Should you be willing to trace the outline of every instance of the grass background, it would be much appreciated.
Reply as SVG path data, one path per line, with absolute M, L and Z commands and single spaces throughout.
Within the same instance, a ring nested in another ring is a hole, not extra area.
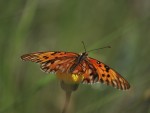
M 39 51 L 70 51 L 79 53 L 84 51 L 81 43 L 82 39 L 85 43 L 88 50 L 109 45 L 113 47 L 110 49 L 106 49 L 89 53 L 89 56 L 96 58 L 115 69 L 128 80 L 131 85 L 131 89 L 128 91 L 121 91 L 101 84 L 89 85 L 80 85 L 79 89 L 74 93 L 68 110 L 71 113 L 150 113 L 150 57 L 150 12 L 150 0 L 21 0 L 6 0 L 8 1 L 1 0 L 0 3 L 0 113 L 61 113 L 65 99 L 65 95 L 60 86 L 59 81 L 55 76 L 44 73 L 40 71 L 39 66 L 32 63 L 22 62 L 20 58 L 22 54 Z

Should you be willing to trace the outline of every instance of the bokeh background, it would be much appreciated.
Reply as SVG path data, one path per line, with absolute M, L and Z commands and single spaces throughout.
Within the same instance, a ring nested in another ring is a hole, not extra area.
M 93 49 L 110 45 L 112 49 L 106 49 L 90 52 L 89 56 L 93 57 L 107 64 L 118 71 L 122 76 L 128 80 L 131 85 L 131 89 L 127 91 L 121 91 L 111 87 L 102 84 L 86 85 L 81 84 L 78 90 L 73 93 L 69 107 L 69 113 L 150 113 L 150 33 L 150 0 L 6 0 L 1 0 L 0 3 L 0 113 L 61 113 L 65 99 L 65 94 L 60 86 L 59 80 L 53 75 L 44 73 L 40 70 L 39 66 L 33 63 L 21 61 L 20 57 L 22 54 L 39 51 L 70 51 L 79 53 L 84 51 L 81 41 L 85 42 L 87 50 Z

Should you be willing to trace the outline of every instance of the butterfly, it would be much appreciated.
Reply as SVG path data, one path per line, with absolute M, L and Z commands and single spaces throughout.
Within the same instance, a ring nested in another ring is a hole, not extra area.
M 30 61 L 35 62 L 40 64 L 41 69 L 45 72 L 51 73 L 55 73 L 60 79 L 66 82 L 81 83 L 91 84 L 99 82 L 102 83 L 112 86 L 118 89 L 125 90 L 129 89 L 130 87 L 130 86 L 127 80 L 126 80 L 117 72 L 111 68 L 107 65 L 103 63 L 102 62 L 90 57 L 88 57 L 88 53 L 86 52 L 79 54 L 72 52 L 52 51 L 54 52 L 48 51 L 46 52 L 38 52 L 27 54 L 22 55 L 21 58 L 22 60 L 26 61 Z

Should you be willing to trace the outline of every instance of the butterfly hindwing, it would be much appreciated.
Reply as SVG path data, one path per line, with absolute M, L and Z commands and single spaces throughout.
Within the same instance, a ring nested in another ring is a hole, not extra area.
M 103 63 L 95 59 L 87 57 L 89 58 L 85 59 L 86 60 L 88 64 L 86 65 L 92 65 L 92 66 L 88 68 L 91 69 L 93 71 L 90 77 L 90 73 L 89 75 L 85 80 L 89 80 L 87 78 L 93 78 L 93 81 L 91 82 L 90 80 L 89 83 L 91 83 L 94 82 L 92 83 L 98 82 L 104 83 L 108 85 L 110 85 L 119 89 L 125 90 L 130 88 L 130 85 L 129 84 L 121 75 L 111 68 Z M 87 82 L 89 81 L 85 81 Z M 96 78 L 97 77 L 99 78 Z
M 96 71 L 96 70 L 93 65 L 85 60 L 81 63 L 81 64 L 83 72 L 85 72 L 83 74 L 84 78 L 82 82 L 83 83 L 92 83 L 90 84 L 98 82 L 98 75 Z

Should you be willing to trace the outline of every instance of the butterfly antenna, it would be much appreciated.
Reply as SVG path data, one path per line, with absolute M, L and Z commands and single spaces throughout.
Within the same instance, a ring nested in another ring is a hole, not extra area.
M 86 49 L 84 42 L 82 40 L 82 43 L 84 47 L 85 52 L 87 52 Z
M 111 48 L 111 46 L 105 46 L 105 47 L 94 49 L 87 51 L 88 52 L 89 52 L 101 49 L 107 48 Z

